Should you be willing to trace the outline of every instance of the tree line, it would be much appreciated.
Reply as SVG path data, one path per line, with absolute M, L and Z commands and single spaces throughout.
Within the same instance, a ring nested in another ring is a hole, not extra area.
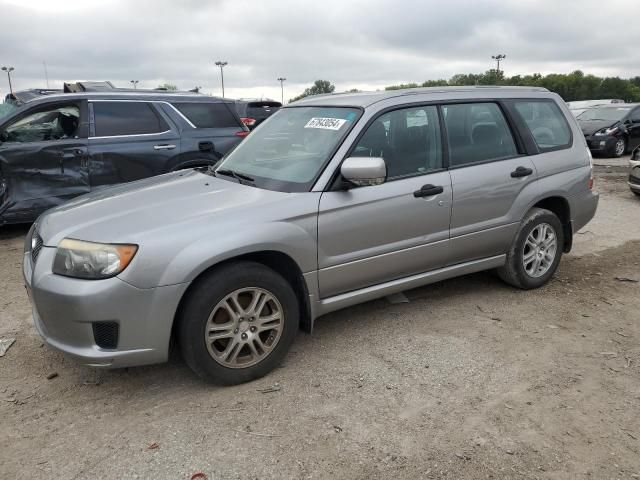
M 498 72 L 494 69 L 483 73 L 456 74 L 449 79 L 429 80 L 419 83 L 409 83 L 387 86 L 384 90 L 392 90 L 423 87 L 485 85 L 530 86 L 543 87 L 558 94 L 566 101 L 616 98 L 629 102 L 640 102 L 640 76 L 627 79 L 616 77 L 600 77 L 577 70 L 568 74 L 554 74 L 542 75 L 538 73 L 523 76 L 519 75 L 508 77 L 502 71 Z M 318 80 L 297 97 L 292 98 L 290 102 L 315 94 L 331 93 L 335 92 L 335 86 L 326 80 Z

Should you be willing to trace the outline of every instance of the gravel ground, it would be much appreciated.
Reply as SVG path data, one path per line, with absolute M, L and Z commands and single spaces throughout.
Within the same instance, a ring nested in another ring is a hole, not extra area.
M 17 341 L 0 361 L 0 479 L 105 478 L 189 479 L 195 472 L 204 472 L 209 479 L 300 478 L 484 478 L 597 479 L 640 478 L 640 283 L 615 280 L 623 277 L 640 280 L 640 201 L 628 191 L 623 164 L 597 160 L 596 185 L 602 196 L 597 216 L 576 238 L 574 252 L 564 257 L 554 281 L 540 290 L 524 292 L 503 285 L 491 272 L 473 275 L 406 292 L 411 303 L 391 305 L 384 298 L 320 318 L 314 335 L 300 334 L 284 364 L 264 379 L 236 387 L 218 388 L 202 384 L 176 355 L 165 365 L 110 371 L 90 370 L 43 346 L 33 326 L 20 272 L 24 227 L 0 229 L 0 338 L 15 336 Z M 277 384 L 274 392 L 260 392 Z

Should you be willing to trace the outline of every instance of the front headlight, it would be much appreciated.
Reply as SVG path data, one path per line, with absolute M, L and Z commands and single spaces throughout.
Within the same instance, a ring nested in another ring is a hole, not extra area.
M 138 246 L 131 244 L 103 244 L 66 238 L 59 243 L 53 265 L 53 273 L 76 278 L 91 279 L 102 279 L 112 277 L 122 272 L 130 263 L 137 251 Z
M 618 129 L 618 126 L 613 126 L 615 127 L 610 127 L 604 128 L 598 131 L 593 135 L 597 136 L 602 136 L 611 135 L 615 133 Z

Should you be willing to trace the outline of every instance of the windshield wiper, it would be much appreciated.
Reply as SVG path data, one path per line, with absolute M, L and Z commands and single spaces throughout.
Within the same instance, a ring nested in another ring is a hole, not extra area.
M 243 180 L 249 182 L 253 184 L 255 180 L 251 177 L 242 173 L 238 172 L 228 169 L 219 169 L 214 171 L 214 174 L 218 174 L 227 176 L 231 176 L 239 181 L 240 184 Z

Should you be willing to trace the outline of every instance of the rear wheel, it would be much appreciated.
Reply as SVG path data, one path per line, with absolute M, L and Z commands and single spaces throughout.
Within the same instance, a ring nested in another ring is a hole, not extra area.
M 535 208 L 530 211 L 522 222 L 513 243 L 508 252 L 505 266 L 498 268 L 498 274 L 503 281 L 521 289 L 529 289 L 538 288 L 547 283 L 556 271 L 561 258 L 564 241 L 562 225 L 557 216 L 552 212 L 545 209 Z
M 179 340 L 183 356 L 187 364 L 201 377 L 213 383 L 228 385 L 241 383 L 261 377 L 278 366 L 291 346 L 298 328 L 299 314 L 297 297 L 288 282 L 280 275 L 264 265 L 253 262 L 238 262 L 221 267 L 199 280 L 185 301 L 179 319 Z

